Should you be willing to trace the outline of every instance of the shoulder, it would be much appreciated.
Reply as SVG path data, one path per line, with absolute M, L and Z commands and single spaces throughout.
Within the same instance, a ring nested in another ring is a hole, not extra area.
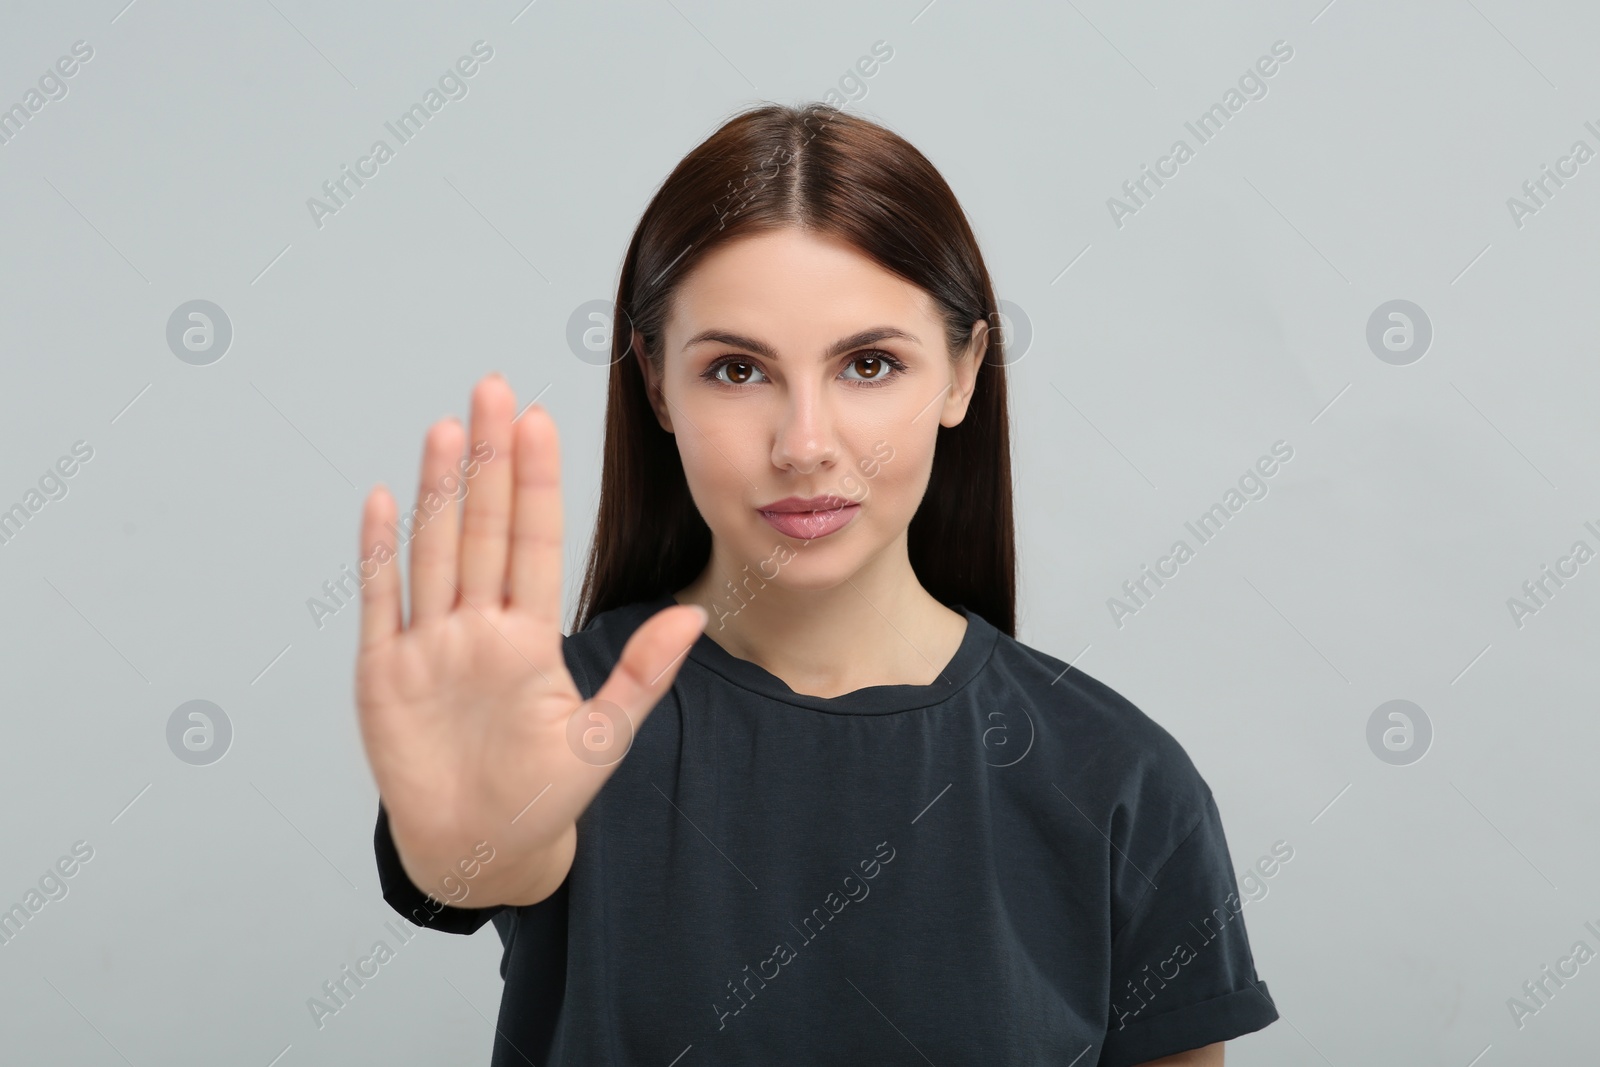
M 1180 741 L 1159 721 L 1107 683 L 1062 660 L 1001 633 L 988 669 L 1038 717 L 1036 730 L 1045 755 L 1040 770 L 1060 780 L 1057 787 L 1097 823 L 1117 846 L 1148 857 L 1179 841 L 1196 826 L 1212 801 L 1211 789 Z
M 1204 787 L 1204 781 L 1180 741 L 1155 718 L 1108 683 L 1067 662 L 1001 633 L 989 668 L 1003 683 L 1027 698 L 1028 705 L 1041 709 L 1047 720 L 1081 754 L 1109 762 L 1127 774 L 1142 778 L 1180 780 L 1187 788 Z
M 567 666 L 584 699 L 590 699 L 609 675 L 629 637 L 653 614 L 654 603 L 650 601 L 638 601 L 596 614 L 585 629 L 563 636 L 563 651 Z

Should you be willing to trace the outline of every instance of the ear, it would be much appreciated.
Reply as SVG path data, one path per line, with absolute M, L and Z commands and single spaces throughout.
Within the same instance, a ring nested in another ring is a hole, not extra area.
M 635 328 L 631 334 L 629 350 L 631 356 L 637 360 L 644 381 L 647 397 L 663 430 L 670 434 L 674 432 L 670 417 L 670 410 L 660 391 L 660 383 L 650 360 L 646 354 L 645 342 L 641 333 Z
M 945 399 L 940 419 L 941 426 L 954 427 L 964 419 L 987 346 L 988 320 L 980 319 L 974 321 L 969 341 L 960 357 L 949 363 L 951 379 L 950 388 Z

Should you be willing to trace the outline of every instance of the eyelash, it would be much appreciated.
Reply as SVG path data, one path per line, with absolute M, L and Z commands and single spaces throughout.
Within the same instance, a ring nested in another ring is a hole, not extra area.
M 906 364 L 891 353 L 881 350 L 866 350 L 852 355 L 846 366 L 850 366 L 862 359 L 870 357 L 878 359 L 890 368 L 890 372 L 873 379 L 845 379 L 855 386 L 869 388 L 877 387 L 895 379 L 907 370 Z M 733 364 L 742 364 L 760 369 L 754 361 L 742 356 L 729 355 L 715 360 L 700 376 L 713 384 L 736 390 L 760 384 L 756 382 L 735 383 L 724 381 L 718 377 L 721 367 Z

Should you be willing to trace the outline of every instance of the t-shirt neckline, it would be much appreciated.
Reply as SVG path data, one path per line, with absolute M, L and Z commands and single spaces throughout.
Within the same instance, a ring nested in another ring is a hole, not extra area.
M 989 622 L 960 604 L 949 606 L 964 615 L 968 625 L 956 652 L 934 682 L 928 685 L 896 684 L 870 686 L 831 698 L 794 692 L 784 681 L 756 663 L 732 655 L 704 631 L 690 649 L 687 658 L 746 690 L 788 705 L 826 713 L 871 715 L 913 710 L 941 704 L 962 689 L 976 677 L 993 652 L 1000 632 Z M 679 603 L 670 591 L 655 599 L 647 616 Z

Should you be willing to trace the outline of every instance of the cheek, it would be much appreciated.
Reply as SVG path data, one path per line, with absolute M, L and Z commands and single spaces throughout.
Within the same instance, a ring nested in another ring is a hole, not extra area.
M 874 445 L 863 450 L 849 479 L 849 491 L 844 495 L 873 507 L 881 513 L 892 514 L 899 520 L 908 521 L 919 505 L 930 477 L 935 441 L 912 437 L 902 429 L 898 434 L 874 438 Z
M 754 455 L 751 438 L 728 420 L 712 417 L 702 418 L 695 416 L 690 426 L 680 421 L 674 437 L 686 478 L 697 505 L 703 513 L 724 509 L 743 499 L 753 477 L 749 466 L 761 457 Z

